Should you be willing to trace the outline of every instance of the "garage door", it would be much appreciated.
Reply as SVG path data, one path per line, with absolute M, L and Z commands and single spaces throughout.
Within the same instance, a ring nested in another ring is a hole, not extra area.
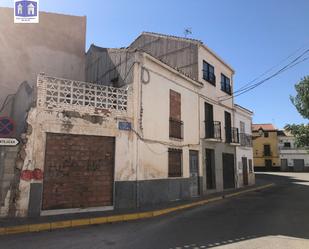
M 78 135 L 58 134 L 48 133 L 46 139 L 46 146 L 44 172 L 43 193 L 43 198 L 42 209 L 45 210 L 75 208 L 81 208 L 105 206 L 109 206 L 113 205 L 114 160 L 115 140 L 113 137 L 92 136 Z
M 300 172 L 304 171 L 304 167 L 305 163 L 304 164 L 304 159 L 295 159 L 293 160 L 294 164 L 294 171 L 296 172 Z

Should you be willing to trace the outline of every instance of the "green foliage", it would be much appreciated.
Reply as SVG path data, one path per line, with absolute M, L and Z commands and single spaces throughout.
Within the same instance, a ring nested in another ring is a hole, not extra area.
M 305 76 L 297 85 L 296 83 L 295 87 L 297 94 L 295 97 L 291 96 L 290 97 L 291 100 L 293 104 L 301 115 L 305 118 L 309 119 L 309 76 Z
M 303 124 L 298 125 L 294 124 L 290 124 L 292 125 L 287 125 L 284 127 L 286 130 L 291 132 L 294 137 L 295 135 L 295 145 L 298 147 L 309 147 L 309 125 Z
M 305 76 L 299 83 L 295 85 L 295 88 L 297 93 L 295 97 L 291 96 L 290 97 L 291 101 L 298 111 L 304 118 L 309 119 L 309 76 Z M 291 125 L 286 125 L 284 128 L 288 131 L 290 131 L 292 135 L 294 135 L 296 139 L 295 142 L 296 146 L 301 147 L 309 147 L 309 124 L 289 124 Z

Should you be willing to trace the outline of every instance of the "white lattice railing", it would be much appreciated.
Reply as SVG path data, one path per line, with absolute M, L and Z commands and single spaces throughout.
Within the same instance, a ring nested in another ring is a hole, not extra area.
M 49 109 L 66 108 L 74 109 L 78 108 L 87 109 L 103 109 L 113 111 L 126 112 L 128 103 L 128 89 L 124 88 L 118 88 L 107 86 L 71 80 L 56 78 L 40 74 L 38 77 L 38 81 L 37 85 L 38 89 L 38 106 L 45 107 Z

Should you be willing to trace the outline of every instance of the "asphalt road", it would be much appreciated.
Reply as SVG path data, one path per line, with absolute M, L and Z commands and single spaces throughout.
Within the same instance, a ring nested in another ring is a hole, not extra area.
M 144 220 L 123 223 L 107 224 L 48 232 L 14 235 L 0 237 L 0 249 L 107 249 L 124 249 L 128 248 L 133 249 L 143 248 L 148 249 L 183 249 L 187 248 L 194 249 L 206 248 L 231 249 L 269 248 L 274 249 L 278 248 L 283 249 L 309 249 L 309 173 L 274 173 L 270 174 L 257 174 L 258 181 L 277 183 L 275 187 L 208 204 L 208 205 L 155 218 Z

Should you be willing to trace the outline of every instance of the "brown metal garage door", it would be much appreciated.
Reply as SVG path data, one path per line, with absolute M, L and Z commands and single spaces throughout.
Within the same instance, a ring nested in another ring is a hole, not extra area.
M 45 210 L 75 208 L 82 208 L 104 206 L 111 206 L 113 202 L 114 163 L 114 159 L 115 141 L 114 137 L 75 135 L 47 133 L 46 145 L 43 190 L 43 198 L 42 209 Z

